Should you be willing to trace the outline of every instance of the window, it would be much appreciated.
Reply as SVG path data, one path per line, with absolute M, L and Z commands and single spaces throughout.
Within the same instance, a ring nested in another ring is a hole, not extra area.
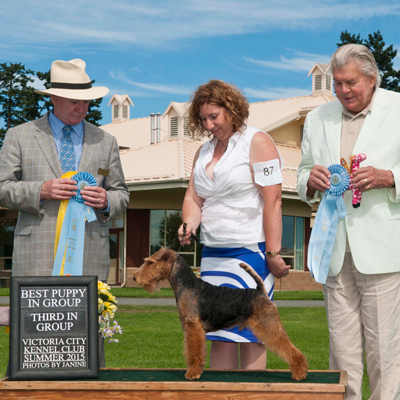
M 315 75 L 315 90 L 321 90 L 322 88 L 322 76 L 320 75 Z
M 151 210 L 150 215 L 150 255 L 157 251 L 162 247 L 169 248 L 178 251 L 180 245 L 177 232 L 182 222 L 180 211 L 170 210 Z M 202 246 L 193 241 L 190 245 L 181 248 L 180 254 L 190 266 L 196 268 L 200 266 L 200 263 Z M 198 235 L 199 231 L 195 234 Z
M 173 137 L 178 137 L 178 117 L 171 117 L 170 122 L 170 136 Z
M 153 254 L 162 247 L 166 247 L 178 251 L 179 247 L 179 242 L 177 232 L 182 222 L 181 217 L 181 212 L 174 210 L 150 210 L 150 254 Z M 287 265 L 296 270 L 304 270 L 304 217 L 284 216 L 282 218 L 283 229 L 281 254 Z M 200 267 L 202 247 L 193 240 L 191 244 L 181 248 L 180 254 L 190 266 L 195 268 Z M 200 237 L 200 229 L 195 234 Z
M 123 105 L 122 108 L 122 117 L 126 119 L 128 118 L 128 105 Z
M 281 254 L 287 265 L 290 265 L 292 269 L 300 270 L 304 270 L 304 218 L 300 217 L 286 216 L 282 216 L 282 225 L 283 229 L 282 236 L 282 245 Z
M 331 75 L 326 75 L 326 90 L 330 90 L 329 91 L 333 88 L 331 86 L 332 82 L 331 84 L 332 80 Z
M 14 230 L 15 220 L 10 220 L 2 219 L 0 222 L 0 287 L 9 287 L 12 268 L 12 258 L 13 250 L 14 234 Z
M 184 136 L 191 137 L 191 136 L 188 130 L 188 122 L 189 118 L 188 117 L 184 117 Z
M 119 116 L 119 105 L 114 105 L 114 118 L 118 118 Z
M 300 125 L 300 141 L 301 143 L 303 139 L 304 129 L 304 125 Z
M 110 230 L 109 235 L 110 263 L 110 268 L 107 283 L 112 285 L 116 284 L 120 284 L 123 278 L 124 256 L 124 218 L 116 218 L 110 220 L 108 225 Z

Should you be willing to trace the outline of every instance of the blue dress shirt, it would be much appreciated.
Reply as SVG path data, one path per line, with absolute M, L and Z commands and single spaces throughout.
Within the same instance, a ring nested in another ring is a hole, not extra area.
M 80 161 L 82 154 L 83 141 L 84 131 L 84 124 L 82 120 L 79 124 L 75 125 L 71 125 L 72 130 L 71 133 L 71 139 L 74 147 L 75 159 L 75 171 L 78 171 Z M 48 119 L 51 128 L 59 159 L 60 157 L 61 142 L 63 135 L 62 130 L 65 125 L 59 118 L 54 115 L 53 111 L 50 111 Z
M 79 124 L 75 125 L 71 125 L 72 130 L 71 133 L 71 139 L 74 147 L 75 159 L 75 170 L 78 171 L 78 169 L 82 154 L 84 131 L 84 124 L 82 120 Z M 48 119 L 50 127 L 51 128 L 58 155 L 60 160 L 60 156 L 61 142 L 63 135 L 62 130 L 66 124 L 63 123 L 59 118 L 55 116 L 53 110 L 49 114 Z M 108 205 L 106 209 L 100 211 L 105 212 L 109 212 L 110 208 L 109 200 Z M 108 194 L 107 197 L 108 200 Z

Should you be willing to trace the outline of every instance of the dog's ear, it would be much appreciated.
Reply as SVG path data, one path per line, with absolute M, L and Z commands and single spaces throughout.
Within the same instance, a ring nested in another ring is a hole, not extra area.
M 173 255 L 175 252 L 172 250 L 163 247 L 154 255 L 157 261 L 165 260 L 166 261 L 170 259 Z

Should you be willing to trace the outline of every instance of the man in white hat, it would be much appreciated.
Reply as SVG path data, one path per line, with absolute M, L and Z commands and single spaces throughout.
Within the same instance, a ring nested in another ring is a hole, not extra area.
M 26 123 L 10 129 L 7 133 L 0 154 L 0 206 L 20 211 L 15 231 L 12 272 L 14 276 L 52 276 L 57 218 L 61 200 L 68 200 L 76 194 L 77 186 L 75 180 L 60 178 L 68 171 L 80 171 L 92 174 L 96 178 L 97 186 L 88 187 L 81 192 L 86 204 L 94 209 L 97 217 L 94 222 L 85 224 L 83 275 L 97 275 L 100 280 L 107 280 L 110 266 L 109 251 L 109 219 L 121 214 L 127 207 L 129 196 L 125 182 L 120 160 L 117 142 L 113 136 L 84 120 L 87 113 L 90 100 L 101 98 L 109 92 L 106 87 L 92 87 L 91 81 L 85 70 L 86 65 L 84 61 L 76 59 L 69 61 L 54 61 L 51 68 L 51 88 L 37 93 L 49 95 L 54 106 L 52 111 L 37 120 Z

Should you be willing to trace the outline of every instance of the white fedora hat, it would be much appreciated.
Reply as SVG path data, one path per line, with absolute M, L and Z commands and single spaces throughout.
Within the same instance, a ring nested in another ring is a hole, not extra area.
M 103 97 L 109 92 L 109 89 L 105 87 L 93 87 L 90 78 L 85 72 L 86 64 L 82 59 L 76 59 L 68 61 L 57 60 L 52 63 L 50 75 L 51 77 L 51 82 L 50 89 L 42 90 L 35 90 L 36 93 L 47 95 L 53 95 L 65 98 L 79 100 L 91 100 Z

